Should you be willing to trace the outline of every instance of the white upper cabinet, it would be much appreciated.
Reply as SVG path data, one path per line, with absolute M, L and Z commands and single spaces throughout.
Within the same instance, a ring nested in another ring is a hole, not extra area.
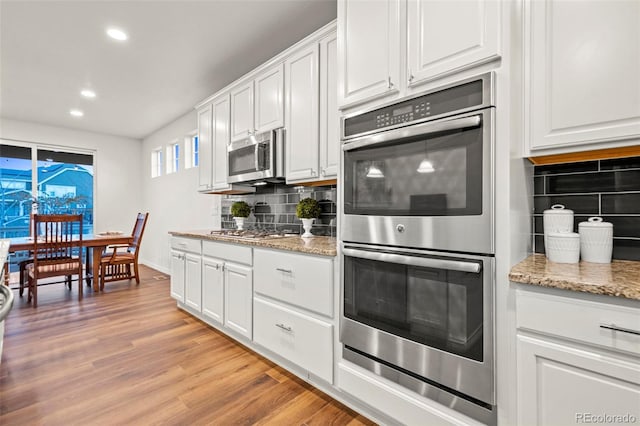
M 212 108 L 210 103 L 197 110 L 198 133 L 199 153 L 198 178 L 198 191 L 207 190 L 211 189 L 213 156 L 212 141 Z
M 285 61 L 286 124 L 285 163 L 285 173 L 287 182 L 293 182 L 318 179 L 319 149 L 319 45 L 316 43 L 295 53 Z
M 245 138 L 254 131 L 254 101 L 253 80 L 240 85 L 231 90 L 231 140 L 233 141 Z
M 283 90 L 284 80 L 282 63 L 277 65 L 262 72 L 250 81 L 242 83 L 231 90 L 231 141 L 241 140 L 254 133 L 266 131 L 283 126 Z
M 257 132 L 262 132 L 284 126 L 284 109 L 283 105 L 284 89 L 283 64 L 278 65 L 260 74 L 255 80 L 255 128 Z
M 400 73 L 400 12 L 401 0 L 378 0 L 358 1 L 338 0 L 338 103 L 342 108 L 397 92 Z
M 227 182 L 227 173 L 228 169 L 227 154 L 227 149 L 230 142 L 230 98 L 228 93 L 213 100 L 212 105 L 213 127 L 212 135 L 213 143 L 213 173 L 212 171 L 213 180 L 212 185 L 214 189 L 225 189 L 229 186 Z
M 335 178 L 338 173 L 338 165 L 340 145 L 340 124 L 337 102 L 337 36 L 335 32 L 320 41 L 320 168 L 320 178 L 323 179 Z
M 525 44 L 525 128 L 528 145 L 531 155 L 575 151 L 638 144 L 631 139 L 640 137 L 640 1 L 584 1 L 580 2 L 548 0 L 525 2 L 524 40 Z
M 500 2 L 493 0 L 469 0 L 459 1 L 409 0 L 407 6 L 407 85 L 411 87 L 497 58 L 499 54 L 500 16 Z

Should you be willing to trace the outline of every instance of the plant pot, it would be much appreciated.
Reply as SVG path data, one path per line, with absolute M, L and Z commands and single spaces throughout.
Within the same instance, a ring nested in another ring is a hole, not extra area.
M 313 235 L 311 232 L 311 230 L 314 220 L 313 218 L 307 219 L 303 218 L 301 220 L 303 224 L 303 228 L 305 232 L 302 235 L 303 239 L 304 238 L 312 237 Z
M 236 224 L 238 230 L 244 230 L 244 226 L 245 220 L 247 218 L 241 217 L 235 217 L 233 218 Z

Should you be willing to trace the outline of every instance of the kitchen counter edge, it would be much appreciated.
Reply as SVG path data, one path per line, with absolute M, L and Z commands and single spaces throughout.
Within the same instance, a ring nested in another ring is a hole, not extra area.
M 337 241 L 335 237 L 317 236 L 306 239 L 297 236 L 276 238 L 268 238 L 256 240 L 250 240 L 228 236 L 211 235 L 209 231 L 170 231 L 169 234 L 173 236 L 193 238 L 221 242 L 238 244 L 304 253 L 324 256 L 335 257 L 337 254 Z
M 528 257 L 513 267 L 509 274 L 510 281 L 525 284 L 618 297 L 635 300 L 640 300 L 640 261 L 613 260 L 610 264 L 589 263 L 582 261 L 576 264 L 568 264 L 551 262 L 542 254 L 533 254 Z

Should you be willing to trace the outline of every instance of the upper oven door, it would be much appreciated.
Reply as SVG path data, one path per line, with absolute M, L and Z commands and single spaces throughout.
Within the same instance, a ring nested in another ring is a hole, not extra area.
M 343 145 L 343 195 L 344 217 L 342 229 L 343 240 L 369 243 L 489 254 L 493 253 L 493 121 L 494 107 L 438 120 L 413 125 L 351 140 Z

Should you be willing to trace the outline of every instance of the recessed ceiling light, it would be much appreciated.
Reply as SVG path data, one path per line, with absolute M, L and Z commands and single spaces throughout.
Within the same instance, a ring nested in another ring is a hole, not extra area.
M 126 33 L 119 29 L 115 28 L 110 28 L 107 30 L 107 34 L 112 38 L 116 40 L 123 41 L 127 40 L 128 39 L 128 35 Z
M 75 117 L 82 117 L 84 114 L 81 110 L 73 109 L 69 111 L 70 114 Z
M 94 98 L 96 97 L 96 93 L 94 91 L 87 89 L 85 89 L 81 91 L 81 95 L 87 98 Z

